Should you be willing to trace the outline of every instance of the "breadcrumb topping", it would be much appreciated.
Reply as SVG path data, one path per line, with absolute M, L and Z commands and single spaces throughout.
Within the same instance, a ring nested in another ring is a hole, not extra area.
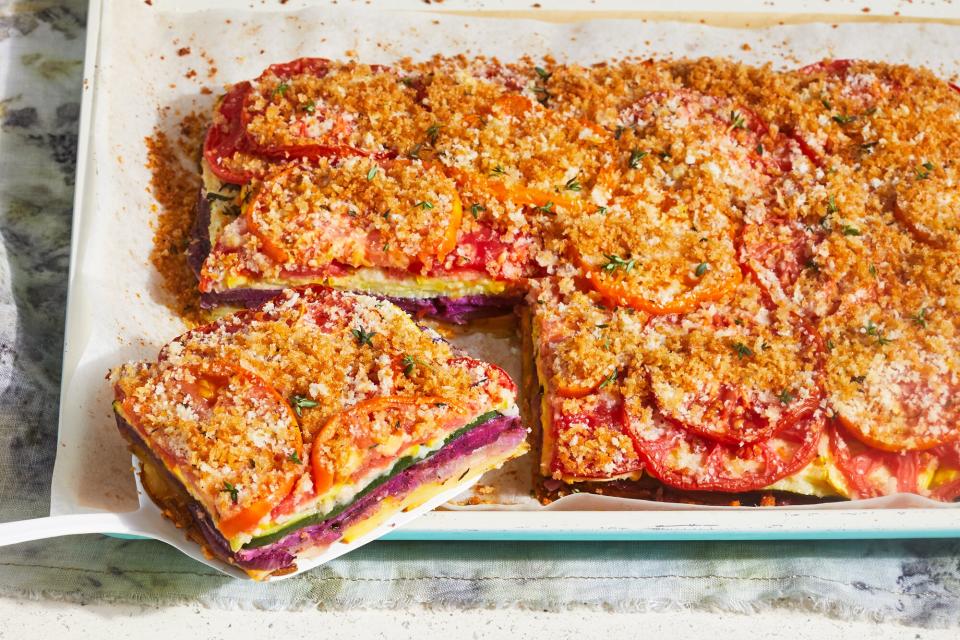
M 230 538 L 230 517 L 255 511 L 244 530 L 254 527 L 297 485 L 297 500 L 309 501 L 333 484 L 350 483 L 390 465 L 414 445 L 434 445 L 478 416 L 493 411 L 509 411 L 515 404 L 516 387 L 499 367 L 456 354 L 437 333 L 420 328 L 407 314 L 386 301 L 316 287 L 288 291 L 259 308 L 235 314 L 183 334 L 163 348 L 156 362 L 127 364 L 111 372 L 122 414 L 175 473 L 182 473 L 187 488 L 219 515 L 220 528 Z
M 722 60 L 612 61 L 590 67 L 526 59 L 511 64 L 463 56 L 382 67 L 325 61 L 276 65 L 251 84 L 238 115 L 222 107 L 214 118 L 217 133 L 242 131 L 243 144 L 223 144 L 223 155 L 205 170 L 249 175 L 239 218 L 219 228 L 201 287 L 211 291 L 324 277 L 338 270 L 376 267 L 406 279 L 426 275 L 454 280 L 480 274 L 529 290 L 550 440 L 544 451 L 559 478 L 612 478 L 635 473 L 644 465 L 666 483 L 697 477 L 704 487 L 745 486 L 794 471 L 800 457 L 815 455 L 825 419 L 834 420 L 873 450 L 898 452 L 936 447 L 960 437 L 953 399 L 960 377 L 955 355 L 960 284 L 956 158 L 960 147 L 960 92 L 926 70 L 873 62 L 827 60 L 798 70 L 780 71 Z M 587 415 L 602 406 L 604 420 Z

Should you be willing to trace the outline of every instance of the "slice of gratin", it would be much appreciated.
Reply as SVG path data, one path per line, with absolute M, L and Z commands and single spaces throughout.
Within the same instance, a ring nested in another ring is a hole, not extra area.
M 297 559 L 342 539 L 347 541 L 479 473 L 526 451 L 526 433 L 517 416 L 515 385 L 507 374 L 497 366 L 460 355 L 435 333 L 421 328 L 393 303 L 318 287 L 284 291 L 276 300 L 188 332 L 165 346 L 156 362 L 131 362 L 110 372 L 116 395 L 114 407 L 120 431 L 144 465 L 144 484 L 155 501 L 211 553 L 259 578 L 295 570 Z

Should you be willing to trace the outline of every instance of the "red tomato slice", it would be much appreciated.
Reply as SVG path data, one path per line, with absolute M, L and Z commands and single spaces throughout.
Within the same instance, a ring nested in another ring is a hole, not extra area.
M 812 227 L 801 222 L 772 218 L 763 223 L 746 225 L 743 230 L 740 257 L 741 263 L 756 276 L 776 304 L 797 307 L 806 317 L 823 318 L 837 311 L 845 293 L 854 291 L 865 292 L 871 300 L 876 294 L 877 278 L 870 274 L 860 251 L 845 245 L 820 224 Z M 827 249 L 827 258 L 819 257 L 822 249 Z
M 823 164 L 823 156 L 852 150 L 857 155 L 862 149 L 860 145 L 869 141 L 861 139 L 863 126 L 856 122 L 868 116 L 881 104 L 895 104 L 897 94 L 902 91 L 902 85 L 883 69 L 862 60 L 841 59 L 837 60 L 826 60 L 803 67 L 797 73 L 803 78 L 798 90 L 806 94 L 806 100 L 823 103 L 822 116 L 807 117 L 805 125 L 801 123 L 799 131 L 788 127 L 787 131 L 800 145 L 806 155 L 818 166 Z M 856 156 L 850 156 L 849 161 L 856 162 Z M 825 122 L 819 119 L 824 116 L 829 117 Z
M 300 267 L 329 274 L 327 265 L 376 266 L 388 269 L 417 271 L 424 265 L 442 262 L 455 246 L 462 218 L 462 206 L 454 185 L 437 166 L 401 160 L 376 163 L 364 160 L 338 163 L 292 163 L 265 177 L 242 213 L 247 229 L 259 239 L 260 250 L 275 262 L 295 271 Z M 401 245 L 393 240 L 404 238 L 396 229 L 412 231 L 426 230 L 415 245 Z M 392 223 L 381 213 L 385 201 L 397 201 L 401 208 L 393 212 Z M 295 193 L 307 204 L 291 213 L 290 193 Z M 435 208 L 431 202 L 445 202 Z
M 789 172 L 793 166 L 791 156 L 798 151 L 803 152 L 798 142 L 794 137 L 786 135 L 778 129 L 776 134 L 772 132 L 769 123 L 751 109 L 726 99 L 715 99 L 716 105 L 712 115 L 722 124 L 728 125 L 730 136 L 747 149 L 749 159 L 752 165 L 767 175 L 778 175 Z M 743 122 L 742 126 L 729 127 L 731 114 L 739 116 Z
M 895 453 L 931 449 L 960 437 L 960 409 L 955 400 L 960 389 L 954 355 L 956 340 L 943 335 L 935 336 L 909 316 L 872 301 L 859 301 L 855 304 L 844 305 L 820 323 L 820 331 L 831 347 L 825 360 L 824 384 L 832 410 L 848 433 L 870 447 Z M 885 335 L 892 335 L 896 340 L 886 340 Z
M 762 289 L 751 279 L 744 283 L 729 301 L 708 306 L 686 316 L 653 319 L 646 330 L 658 340 L 658 346 L 645 354 L 645 364 L 654 401 L 665 418 L 676 420 L 689 430 L 709 439 L 735 446 L 764 441 L 810 414 L 819 406 L 823 393 L 820 383 L 811 373 L 820 371 L 823 363 L 823 347 L 816 330 L 794 315 L 777 312 Z
M 701 128 L 706 127 L 705 135 L 721 136 L 732 140 L 744 150 L 747 159 L 753 167 L 768 175 L 779 175 L 792 169 L 791 155 L 800 150 L 797 141 L 779 131 L 774 133 L 767 122 L 751 109 L 730 99 L 702 94 L 687 89 L 675 92 L 658 91 L 646 95 L 635 104 L 621 112 L 621 120 L 626 123 L 647 125 L 651 117 L 659 118 L 665 105 L 667 117 L 681 115 L 687 120 L 683 126 Z M 671 104 L 672 100 L 678 100 L 678 107 Z
M 472 231 L 459 233 L 454 245 L 447 255 L 447 260 L 431 269 L 431 275 L 439 275 L 462 272 L 474 272 L 513 280 L 538 274 L 543 271 L 533 260 L 530 249 L 534 244 L 530 238 L 518 238 L 513 242 L 505 242 L 498 232 L 491 227 L 481 224 Z
M 829 75 L 844 75 L 854 62 L 852 59 L 825 59 L 802 67 L 799 72 L 804 75 L 812 75 L 822 73 Z
M 353 156 L 382 158 L 393 157 L 395 153 L 374 153 L 354 147 L 345 142 L 354 131 L 354 124 L 340 113 L 330 111 L 318 106 L 309 114 L 310 120 L 332 121 L 331 126 L 325 130 L 322 136 L 310 142 L 294 144 L 261 144 L 252 136 L 247 135 L 247 145 L 256 154 L 275 161 L 288 161 L 298 159 L 340 158 Z M 331 64 L 329 60 L 321 58 L 300 58 L 287 63 L 276 64 L 269 67 L 258 79 L 262 81 L 273 76 L 283 80 L 303 75 L 309 75 L 319 78 L 325 77 L 330 71 Z M 257 96 L 251 91 L 245 98 L 241 112 L 243 128 L 247 130 L 254 115 L 252 103 Z M 309 137 L 307 121 L 301 115 L 296 118 L 300 128 L 300 136 Z M 370 69 L 374 72 L 385 72 L 389 68 L 373 64 Z M 272 98 L 272 89 L 269 94 L 261 92 L 262 97 L 268 98 L 268 104 Z
M 242 82 L 233 86 L 218 104 L 214 121 L 208 130 L 204 142 L 203 155 L 214 174 L 223 181 L 233 184 L 245 184 L 253 176 L 248 172 L 239 172 L 224 166 L 223 161 L 232 157 L 237 152 L 246 151 L 246 131 L 242 113 L 247 96 L 252 92 L 252 85 L 248 82 Z
M 612 477 L 642 471 L 643 465 L 626 430 L 623 400 L 610 394 L 599 393 L 581 402 L 582 411 L 564 412 L 556 402 L 552 410 L 551 428 L 554 434 L 553 458 L 550 462 L 550 471 L 567 477 L 607 479 Z
M 484 369 L 485 374 L 481 382 L 484 382 L 492 384 L 507 391 L 512 395 L 517 393 L 517 387 L 511 376 L 501 367 L 493 363 L 479 360 L 469 357 L 459 357 L 449 360 L 448 364 L 473 368 L 479 368 Z
M 816 248 L 826 235 L 826 230 L 812 230 L 798 221 L 771 219 L 759 225 L 748 225 L 743 229 L 741 256 L 742 261 L 765 287 L 777 304 L 797 303 L 799 298 L 801 307 L 816 316 L 833 310 L 829 308 L 818 312 L 808 307 L 807 302 L 816 305 L 815 300 L 807 300 L 811 293 L 818 298 L 835 301 L 836 283 L 826 282 L 821 269 L 814 259 Z
M 760 490 L 800 470 L 814 458 L 824 427 L 824 419 L 817 411 L 796 421 L 768 440 L 739 447 L 706 439 L 661 415 L 656 409 L 643 408 L 632 414 L 628 406 L 627 420 L 628 430 L 646 466 L 647 471 L 666 485 L 687 490 L 737 492 Z
M 835 462 L 848 484 L 853 498 L 864 499 L 887 495 L 898 492 L 921 494 L 926 493 L 920 485 L 920 473 L 936 462 L 936 457 L 932 452 L 914 451 L 895 453 L 876 449 L 868 446 L 849 436 L 837 423 L 833 423 L 829 429 L 831 449 Z
M 694 399 L 689 403 L 704 406 L 705 419 L 701 421 L 684 423 L 685 427 L 709 439 L 733 445 L 740 445 L 762 441 L 789 427 L 813 412 L 819 405 L 821 399 L 819 395 L 791 403 L 782 413 L 778 420 L 772 421 L 764 414 L 771 404 L 781 402 L 777 400 L 768 402 L 745 396 L 742 389 L 732 385 L 722 385 L 719 397 Z
M 284 63 L 277 63 L 269 66 L 261 75 L 257 80 L 261 80 L 271 75 L 286 79 L 294 76 L 307 74 L 322 78 L 329 72 L 330 66 L 330 60 L 324 58 L 308 57 L 303 57 Z
M 451 268 L 440 268 L 436 271 L 471 271 L 486 272 L 488 264 L 496 263 L 501 255 L 510 253 L 510 245 L 502 241 L 497 233 L 491 227 L 482 227 L 463 235 L 456 241 L 457 251 L 457 258 Z

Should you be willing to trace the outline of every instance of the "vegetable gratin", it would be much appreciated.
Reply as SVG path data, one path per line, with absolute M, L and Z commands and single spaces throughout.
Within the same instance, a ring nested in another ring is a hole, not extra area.
M 337 540 L 351 541 L 380 525 L 400 510 L 408 510 L 526 450 L 526 433 L 517 416 L 514 382 L 499 368 L 455 353 L 437 334 L 419 328 L 408 316 L 388 301 L 316 287 L 288 291 L 257 309 L 245 311 L 186 333 L 164 347 L 157 361 L 126 364 L 110 373 L 117 394 L 114 408 L 120 430 L 144 465 L 143 485 L 157 504 L 211 553 L 259 578 L 296 570 L 296 558 L 321 551 Z
M 370 507 L 368 487 L 399 497 L 429 476 L 449 478 L 463 467 L 492 466 L 519 451 L 523 430 L 513 416 L 513 384 L 500 369 L 458 356 L 396 309 L 458 323 L 516 310 L 524 340 L 523 411 L 539 451 L 540 498 L 585 491 L 717 504 L 779 504 L 912 493 L 950 502 L 960 495 L 960 234 L 960 91 L 923 69 L 838 59 L 784 72 L 725 61 L 619 61 L 587 67 L 550 61 L 509 63 L 460 57 L 386 67 L 308 58 L 271 66 L 255 80 L 237 83 L 218 101 L 203 147 L 201 189 L 189 255 L 205 307 L 259 307 L 186 334 L 166 347 L 159 361 L 114 371 L 122 431 L 188 489 L 187 510 L 215 552 L 253 570 L 283 570 L 306 538 L 328 542 Z

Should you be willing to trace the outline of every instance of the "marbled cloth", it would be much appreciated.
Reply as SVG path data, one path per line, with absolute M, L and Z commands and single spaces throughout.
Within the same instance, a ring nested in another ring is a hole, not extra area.
M 565 543 L 387 542 L 373 544 L 345 558 L 288 581 L 265 585 L 229 579 L 157 542 L 121 540 L 92 535 L 18 545 L 0 550 L 0 593 L 14 596 L 47 597 L 86 602 L 197 602 L 213 606 L 296 608 L 396 607 L 420 603 L 454 607 L 515 606 L 554 610 L 582 604 L 621 610 L 699 608 L 744 612 L 773 607 L 788 607 L 929 626 L 960 624 L 960 541 L 872 542 L 668 543 Z M 50 476 L 55 452 L 61 352 L 86 8 L 81 0 L 0 1 L 0 353 L 0 521 L 44 516 L 48 508 Z

